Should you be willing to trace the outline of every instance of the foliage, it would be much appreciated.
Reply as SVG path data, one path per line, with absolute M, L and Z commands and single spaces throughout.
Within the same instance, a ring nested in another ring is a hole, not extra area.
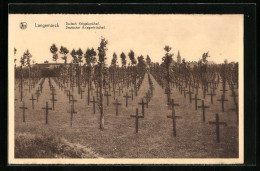
M 52 59 L 53 57 L 53 61 L 56 61 L 57 63 L 58 55 L 57 53 L 58 49 L 54 43 L 50 48 L 50 50 L 53 55 Z
M 133 50 L 129 50 L 131 51 L 128 53 L 129 58 L 131 62 L 131 65 L 136 65 L 137 62 L 135 58 Z
M 120 56 L 122 64 L 122 67 L 125 67 L 126 65 L 126 55 L 122 52 Z
M 62 58 L 64 60 L 64 64 L 67 64 L 67 55 L 69 52 L 69 50 L 65 47 L 61 46 L 60 51 L 60 53 L 64 55 Z

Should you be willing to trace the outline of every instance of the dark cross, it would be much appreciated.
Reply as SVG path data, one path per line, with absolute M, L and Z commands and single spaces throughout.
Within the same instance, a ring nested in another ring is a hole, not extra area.
M 48 102 L 46 102 L 46 107 L 43 107 L 41 108 L 46 110 L 46 124 L 48 124 L 48 111 L 51 110 L 52 110 L 52 108 L 48 108 Z
M 197 98 L 197 94 L 195 94 L 195 98 L 192 98 L 192 100 L 195 100 L 195 110 L 197 110 L 197 101 L 200 100 L 202 100 Z
M 53 108 L 52 108 L 54 111 L 54 107 L 55 101 L 57 101 L 57 99 L 55 99 L 54 95 L 56 95 L 52 93 L 51 96 L 52 94 L 52 99 L 50 99 L 52 102 L 52 106 Z
M 132 98 L 131 97 L 130 95 L 129 97 L 127 91 L 125 96 L 123 96 L 126 100 L 126 107 L 128 107 L 128 98 Z
M 34 100 L 37 100 L 33 98 L 33 94 L 32 93 L 31 99 L 28 99 L 32 101 L 32 109 L 34 109 Z
M 222 105 L 222 112 L 224 112 L 224 102 L 227 101 L 229 101 L 224 98 L 224 94 L 222 94 L 221 97 L 222 98 L 217 100 L 217 101 L 221 101 Z
M 115 105 L 116 105 L 116 116 L 118 116 L 118 105 L 121 105 L 121 103 L 118 103 L 118 99 L 116 99 L 116 103 L 112 103 Z
M 167 102 L 168 105 L 174 108 L 174 106 L 179 106 L 179 104 L 175 103 L 174 104 L 174 99 L 172 99 L 168 104 Z
M 143 99 L 142 97 L 142 102 L 137 103 L 140 105 L 142 105 L 142 116 L 144 116 L 144 105 L 148 104 L 143 102 L 145 101 Z
M 237 96 L 234 90 L 232 94 L 232 95 L 229 96 L 233 96 L 234 103 L 236 104 L 237 102 L 236 103 L 236 98 L 238 95 Z
M 42 92 L 43 87 L 41 83 L 40 86 L 40 90 L 42 94 Z
M 185 94 L 189 94 L 190 103 L 192 103 L 192 96 L 190 96 L 194 93 L 190 91 L 189 91 Z
M 213 93 L 213 91 L 212 89 L 210 94 L 207 94 L 211 96 L 211 104 L 213 104 L 213 96 L 217 95 Z
M 198 108 L 202 108 L 203 118 L 203 122 L 205 122 L 205 108 L 209 108 L 209 106 L 205 106 L 204 104 L 204 100 L 202 100 L 202 105 L 200 106 L 198 106 Z
M 186 99 L 186 91 L 189 91 L 184 88 L 186 87 L 182 87 L 181 92 L 184 92 L 184 96 Z
M 76 113 L 74 109 L 76 109 L 74 107 L 74 103 L 78 101 L 74 99 L 74 97 L 73 95 L 71 100 L 70 100 L 72 103 L 73 109 L 73 113 Z
M 80 90 L 81 99 L 83 98 L 82 94 L 83 96 L 83 92 L 86 92 L 81 89 Z
M 130 91 L 131 93 L 131 97 L 133 101 L 134 91 L 133 89 L 132 89 Z
M 144 116 L 138 116 L 138 108 L 136 108 L 136 115 L 130 115 L 131 117 L 135 117 L 136 119 L 136 133 L 138 133 L 138 122 L 139 118 L 144 118 Z
M 25 110 L 29 108 L 25 107 L 25 104 L 23 100 L 23 106 L 19 108 L 23 110 L 23 122 L 25 122 Z
M 225 82 L 223 85 L 223 90 L 219 90 L 223 92 L 224 97 L 225 99 L 225 92 L 229 90 L 226 90 L 225 86 Z
M 111 96 L 111 94 L 108 94 L 107 90 L 106 93 L 103 95 L 107 97 L 107 107 L 109 104 L 109 96 Z
M 151 94 L 149 89 L 147 94 L 149 102 L 150 102 L 151 98 Z
M 207 90 L 205 87 L 203 90 L 203 97 L 205 100 Z
M 123 90 L 120 86 L 118 87 L 119 95 L 120 96 L 121 89 L 122 90 Z
M 38 99 L 40 94 L 40 90 L 36 90 L 36 94 L 35 92 L 36 96 L 37 94 L 36 98 L 38 104 Z
M 93 112 L 95 115 L 95 104 L 99 102 L 97 101 L 95 101 L 95 96 L 93 96 L 93 101 L 89 101 L 92 103 L 93 103 Z
M 215 122 L 211 121 L 209 121 L 209 124 L 216 124 L 216 139 L 218 144 L 220 141 L 220 135 L 219 126 L 222 125 L 226 125 L 224 126 L 228 125 L 224 122 L 219 122 L 219 116 L 220 115 L 216 114 L 216 121 Z
M 146 106 L 148 109 L 149 98 L 150 98 L 147 92 L 145 97 L 144 97 L 146 100 Z
M 71 109 L 70 114 L 71 114 L 70 123 L 71 128 L 72 126 L 73 114 L 78 112 L 73 111 L 75 110 L 74 109 L 73 105 L 71 105 Z
M 70 92 L 71 91 L 68 91 L 68 95 L 67 95 L 69 98 L 69 105 L 71 101 L 71 99 L 72 95 L 73 96 Z
M 174 105 L 172 105 L 172 115 L 168 115 L 167 118 L 171 118 L 173 122 L 173 136 L 176 137 L 176 119 L 183 118 L 180 116 L 176 116 L 175 113 Z M 174 104 L 173 102 L 171 103 Z M 173 101 L 173 99 L 171 100 Z

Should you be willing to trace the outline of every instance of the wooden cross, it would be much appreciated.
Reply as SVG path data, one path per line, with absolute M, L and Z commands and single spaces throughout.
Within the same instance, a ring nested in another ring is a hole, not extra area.
M 46 124 L 48 124 L 48 111 L 53 109 L 48 107 L 48 102 L 46 102 L 46 107 L 43 107 L 41 108 L 46 110 Z
M 80 90 L 81 99 L 83 98 L 82 94 L 83 96 L 83 92 L 86 92 L 81 89 Z
M 129 97 L 127 91 L 125 96 L 123 96 L 126 100 L 126 107 L 128 107 L 128 98 L 132 98 L 131 97 L 130 95 Z
M 150 103 L 151 98 L 151 94 L 149 89 L 147 93 L 147 95 Z
M 212 89 L 210 94 L 207 94 L 211 96 L 211 104 L 213 104 L 213 96 L 217 95 L 213 93 L 213 91 Z
M 119 95 L 120 97 L 120 93 L 122 89 L 123 90 L 119 85 L 118 89 Z
M 218 144 L 220 141 L 220 135 L 219 126 L 222 125 L 226 125 L 224 126 L 228 125 L 224 122 L 219 122 L 219 116 L 220 115 L 216 114 L 216 121 L 215 122 L 211 121 L 209 121 L 209 124 L 215 124 L 216 126 L 216 140 Z
M 52 110 L 54 110 L 54 106 L 56 100 L 57 101 L 57 99 L 55 99 L 54 95 L 56 94 L 52 94 L 52 99 L 50 99 L 52 102 L 52 108 L 53 106 Z
M 221 97 L 221 99 L 216 100 L 219 101 L 222 103 L 222 112 L 224 112 L 224 102 L 227 101 L 229 101 L 224 98 L 224 94 L 222 94 Z
M 192 103 L 192 94 L 195 94 L 193 92 L 189 91 L 185 94 L 189 94 L 190 103 Z
M 186 87 L 182 87 L 181 92 L 181 93 L 184 92 L 184 96 L 186 99 L 186 91 L 189 91 L 184 88 Z
M 38 99 L 40 94 L 40 90 L 36 90 L 36 94 L 35 92 L 36 96 L 37 94 L 36 98 L 38 104 Z
M 68 91 L 68 95 L 67 95 L 69 98 L 69 105 L 71 101 L 71 99 L 72 95 L 73 96 L 70 92 L 71 91 Z
M 109 92 L 107 90 L 106 93 L 103 95 L 107 97 L 107 107 L 109 104 L 109 96 L 110 96 L 112 95 L 107 93 Z
M 136 108 L 136 115 L 130 115 L 130 117 L 135 117 L 136 119 L 136 133 L 138 133 L 138 122 L 139 118 L 144 118 L 144 116 L 138 116 L 138 108 Z
M 203 118 L 203 122 L 205 122 L 205 108 L 209 108 L 209 106 L 205 106 L 204 104 L 204 100 L 202 100 L 202 105 L 200 106 L 198 106 L 198 108 L 202 108 Z
M 99 102 L 97 101 L 95 101 L 95 96 L 93 96 L 93 101 L 89 101 L 92 103 L 93 103 L 93 112 L 95 115 L 95 104 Z
M 238 95 L 237 96 L 234 90 L 232 94 L 232 95 L 229 96 L 233 96 L 234 104 L 238 103 L 236 102 L 236 98 Z
M 197 110 L 197 101 L 200 100 L 202 100 L 197 98 L 197 94 L 195 94 L 195 98 L 192 98 L 192 100 L 195 100 L 195 110 Z
M 147 105 L 147 103 L 144 103 L 144 101 L 142 97 L 142 102 L 137 103 L 140 105 L 142 105 L 142 115 L 143 117 L 145 112 L 144 111 L 144 105 Z
M 174 108 L 174 106 L 179 106 L 179 104 L 175 103 L 174 104 L 174 99 L 173 99 L 168 103 L 166 104 Z
M 25 122 L 25 110 L 29 108 L 25 107 L 25 104 L 23 100 L 23 106 L 19 108 L 23 110 L 23 122 Z
M 75 100 L 73 95 L 72 94 L 72 99 L 70 100 L 72 103 L 73 109 L 73 113 L 76 113 L 74 109 L 76 109 L 74 107 L 74 103 L 78 101 L 76 100 Z
M 203 90 L 203 97 L 205 100 L 207 90 L 205 87 Z
M 73 114 L 78 112 L 73 111 L 75 110 L 74 109 L 73 105 L 71 105 L 71 109 L 70 114 L 71 114 L 70 123 L 71 128 L 72 126 Z
M 116 105 L 116 116 L 118 116 L 118 105 L 121 105 L 121 103 L 118 103 L 118 99 L 116 99 L 116 103 L 112 103 L 115 105 Z
M 172 105 L 172 115 L 168 115 L 167 118 L 171 118 L 173 122 L 173 136 L 176 137 L 176 119 L 179 119 L 183 117 L 179 116 L 176 116 L 175 113 L 174 105 Z
M 131 93 L 131 97 L 133 101 L 134 90 L 132 89 L 130 91 Z
M 144 95 L 144 97 L 146 100 L 146 106 L 148 109 L 149 98 L 150 98 L 147 92 L 145 97 Z
M 32 93 L 31 99 L 28 99 L 32 101 L 32 109 L 34 109 L 34 100 L 37 100 L 33 98 L 33 94 Z

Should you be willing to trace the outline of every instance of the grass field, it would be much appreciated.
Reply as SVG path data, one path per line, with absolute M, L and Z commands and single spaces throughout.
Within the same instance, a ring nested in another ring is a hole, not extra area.
M 215 100 L 220 99 L 221 95 L 220 87 L 216 90 L 216 94 L 213 105 L 210 104 L 210 96 L 207 96 L 204 104 L 211 107 L 206 110 L 206 122 L 202 122 L 202 113 L 201 109 L 195 110 L 194 101 L 189 104 L 189 97 L 184 97 L 176 88 L 172 88 L 172 97 L 179 106 L 175 108 L 176 115 L 183 117 L 177 120 L 177 137 L 173 137 L 172 120 L 166 117 L 172 113 L 166 105 L 167 100 L 163 89 L 156 83 L 155 79 L 151 76 L 154 86 L 154 93 L 149 104 L 149 108 L 145 108 L 145 117 L 139 120 L 139 131 L 137 135 L 135 132 L 135 118 L 131 118 L 130 115 L 135 115 L 135 111 L 138 106 L 140 116 L 141 114 L 141 106 L 137 104 L 148 90 L 148 76 L 146 75 L 136 98 L 134 95 L 134 100 L 129 99 L 129 103 L 127 109 L 125 106 L 125 99 L 122 94 L 118 99 L 122 104 L 119 108 L 119 115 L 115 116 L 115 106 L 111 104 L 116 101 L 110 96 L 110 104 L 106 107 L 106 98 L 104 98 L 105 130 L 99 130 L 99 111 L 96 105 L 96 114 L 93 114 L 92 104 L 87 105 L 87 95 L 86 90 L 82 101 L 75 88 L 73 94 L 77 102 L 74 109 L 79 113 L 73 115 L 73 124 L 71 128 L 70 123 L 70 105 L 67 97 L 63 90 L 60 90 L 51 78 L 53 84 L 56 89 L 56 96 L 55 111 L 49 111 L 49 124 L 45 125 L 45 110 L 42 109 L 48 100 L 49 106 L 52 107 L 50 91 L 47 78 L 43 85 L 43 91 L 40 96 L 38 104 L 35 101 L 35 109 L 32 109 L 30 98 L 31 94 L 27 91 L 24 97 L 25 104 L 28 109 L 26 112 L 26 122 L 22 123 L 22 110 L 18 108 L 23 106 L 19 99 L 20 94 L 17 87 L 15 91 L 15 96 L 18 100 L 15 103 L 15 158 L 47 158 L 54 157 L 77 158 L 91 158 L 95 157 L 114 158 L 238 158 L 238 125 L 236 121 L 236 117 L 235 106 L 229 89 L 226 96 L 228 100 L 225 104 L 225 112 L 221 112 L 221 103 Z M 215 115 L 217 112 L 220 117 L 220 121 L 226 122 L 228 126 L 220 126 L 220 143 L 216 142 L 216 126 L 208 124 L 208 121 L 215 121 Z M 203 99 L 203 94 L 200 89 L 198 98 Z M 37 84 L 32 92 L 34 93 L 38 86 Z M 124 88 L 124 94 L 128 90 Z M 201 106 L 201 100 L 197 104 Z

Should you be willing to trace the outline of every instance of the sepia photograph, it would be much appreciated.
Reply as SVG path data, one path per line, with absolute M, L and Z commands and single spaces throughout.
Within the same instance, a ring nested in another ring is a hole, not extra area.
M 78 14 L 9 14 L 8 19 L 8 101 L 8 160 L 9 164 L 243 164 L 244 158 L 244 14 Z

